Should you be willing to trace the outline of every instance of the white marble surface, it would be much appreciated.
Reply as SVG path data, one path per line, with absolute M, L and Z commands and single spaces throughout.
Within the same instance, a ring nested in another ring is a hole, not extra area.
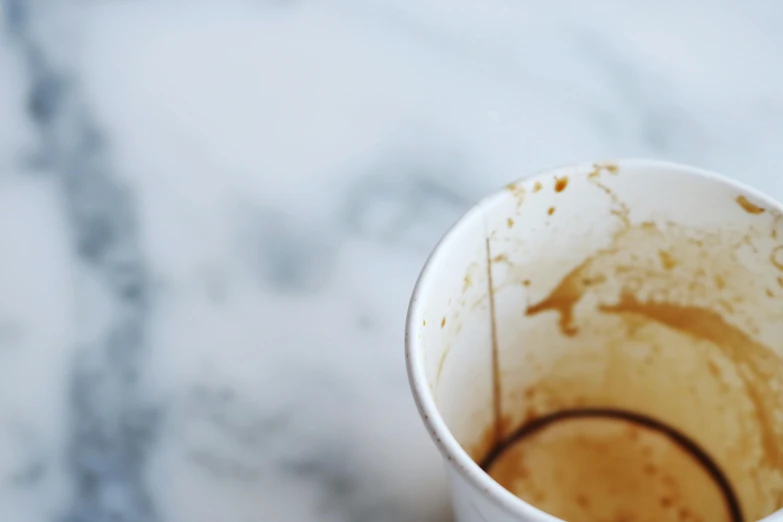
M 484 0 L 270 0 L 213 2 L 2 0 L 0 11 L 0 522 L 438 522 L 449 519 L 439 457 L 420 424 L 409 394 L 403 364 L 403 325 L 408 296 L 425 256 L 445 229 L 478 197 L 531 170 L 579 160 L 624 156 L 648 156 L 692 163 L 730 174 L 783 199 L 783 12 L 774 0 L 679 2 Z

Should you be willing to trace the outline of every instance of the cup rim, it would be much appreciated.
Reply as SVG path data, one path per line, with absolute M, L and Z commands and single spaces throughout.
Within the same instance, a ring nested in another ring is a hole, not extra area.
M 477 219 L 483 219 L 482 211 L 496 203 L 505 193 L 504 189 L 499 189 L 478 201 L 450 227 L 433 249 L 422 269 L 413 290 L 408 309 L 405 332 L 405 357 L 409 383 L 417 408 L 426 428 L 445 460 L 453 465 L 461 476 L 477 489 L 485 492 L 510 514 L 534 517 L 541 522 L 563 522 L 558 518 L 545 512 L 516 496 L 492 479 L 468 454 L 456 440 L 440 414 L 427 381 L 419 333 L 422 327 L 422 318 L 425 306 L 421 297 L 429 292 L 429 283 L 433 280 L 432 273 L 440 263 L 446 246 L 456 240 L 467 225 Z M 619 168 L 636 167 L 677 171 L 683 174 L 702 178 L 719 183 L 736 190 L 738 194 L 747 196 L 782 214 L 783 205 L 772 197 L 739 181 L 711 171 L 680 163 L 644 158 L 620 158 L 571 164 L 537 171 L 512 182 L 517 183 L 568 173 L 588 171 L 599 165 L 612 164 Z

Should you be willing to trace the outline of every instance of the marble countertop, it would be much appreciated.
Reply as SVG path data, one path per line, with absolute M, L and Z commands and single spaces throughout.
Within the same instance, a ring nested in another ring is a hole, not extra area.
M 645 3 L 616 1 L 268 0 L 215 2 L 2 0 L 0 15 L 0 520 L 19 522 L 441 522 L 449 517 L 440 459 L 418 418 L 408 391 L 403 358 L 403 326 L 408 297 L 424 258 L 447 227 L 477 198 L 530 171 L 579 160 L 646 155 L 720 170 L 783 199 L 783 35 L 783 12 L 774 0 Z

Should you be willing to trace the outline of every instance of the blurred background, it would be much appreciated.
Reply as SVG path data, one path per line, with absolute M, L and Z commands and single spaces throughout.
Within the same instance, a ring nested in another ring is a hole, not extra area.
M 450 520 L 440 459 L 410 400 L 403 358 L 403 326 L 409 294 L 428 252 L 454 220 L 482 195 L 535 170 L 580 161 L 642 155 L 715 169 L 783 199 L 783 11 L 775 0 L 659 2 L 552 0 L 234 0 L 199 2 L 136 0 L 1 0 L 0 5 L 0 520 L 19 522 L 438 522 Z

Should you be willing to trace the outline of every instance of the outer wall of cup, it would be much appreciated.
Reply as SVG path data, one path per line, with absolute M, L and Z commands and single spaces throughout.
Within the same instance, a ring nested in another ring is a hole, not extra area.
M 557 522 L 561 520 L 547 514 L 513 495 L 490 478 L 471 458 L 458 442 L 447 426 L 436 405 L 432 390 L 428 382 L 426 364 L 433 364 L 424 360 L 419 326 L 425 316 L 425 303 L 431 296 L 423 294 L 423 283 L 436 271 L 449 269 L 438 254 L 445 248 L 454 248 L 454 238 L 476 233 L 477 223 L 484 220 L 483 208 L 490 208 L 495 198 L 500 197 L 498 192 L 484 200 L 471 210 L 446 234 L 427 261 L 414 291 L 409 310 L 406 331 L 406 361 L 410 383 L 416 404 L 427 428 L 445 459 L 456 520 L 460 522 Z M 618 160 L 610 162 L 622 169 L 624 165 L 649 168 L 681 171 L 685 174 L 702 176 L 731 187 L 736 191 L 779 211 L 781 207 L 779 203 L 750 188 L 712 173 L 686 166 L 650 160 Z M 554 175 L 566 169 L 580 171 L 589 170 L 593 163 L 556 169 L 533 175 L 536 177 Z M 432 261 L 439 257 L 440 261 L 436 267 Z

